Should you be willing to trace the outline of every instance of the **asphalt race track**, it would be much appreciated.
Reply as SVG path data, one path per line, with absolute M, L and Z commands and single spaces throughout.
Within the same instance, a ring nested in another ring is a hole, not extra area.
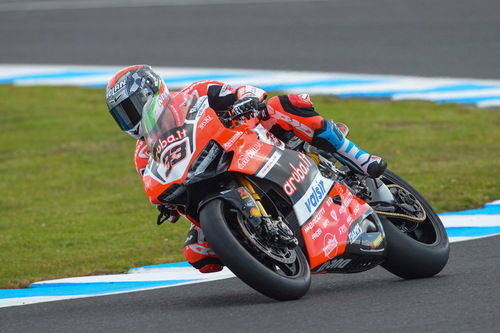
M 232 279 L 173 288 L 117 295 L 45 303 L 0 309 L 0 332 L 15 332 L 227 332 L 445 332 L 498 332 L 498 314 L 500 294 L 498 283 L 500 272 L 500 246 L 499 237 L 489 238 L 452 244 L 452 253 L 449 264 L 438 277 L 416 280 L 401 280 L 380 268 L 360 274 L 314 276 L 311 291 L 301 300 L 282 303 L 266 298 L 236 279 Z
M 348 0 L 164 0 L 2 0 L 0 4 L 0 63 L 123 65 L 142 63 L 160 66 L 178 66 L 335 71 L 340 72 L 500 79 L 500 0 Z M 119 3 L 129 3 L 128 7 L 120 7 Z
M 255 1 L 235 0 L 177 1 L 129 0 L 130 6 L 119 6 L 115 0 L 51 0 L 8 0 L 0 2 L 0 63 L 124 65 L 135 63 L 147 63 L 160 66 L 187 66 L 331 71 L 361 73 L 464 77 L 500 79 L 500 0 L 395 0 L 307 1 L 265 0 Z M 11 307 L 0 309 L 0 332 L 196 332 L 378 332 L 499 332 L 500 286 L 500 236 L 451 244 L 451 259 L 443 272 L 435 278 L 403 281 L 380 268 L 360 274 L 314 276 L 311 291 L 300 301 L 280 303 L 264 297 L 235 279 L 141 292 Z M 146 8 L 136 3 L 150 3 Z

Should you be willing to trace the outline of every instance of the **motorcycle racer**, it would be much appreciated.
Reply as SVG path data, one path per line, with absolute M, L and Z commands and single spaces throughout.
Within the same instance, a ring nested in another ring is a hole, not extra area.
M 333 122 L 325 119 L 318 114 L 308 96 L 292 94 L 272 97 L 264 104 L 267 94 L 263 89 L 247 85 L 236 88 L 218 81 L 205 80 L 196 82 L 182 89 L 179 93 L 207 97 L 209 105 L 221 118 L 230 114 L 236 117 L 259 117 L 263 126 L 285 143 L 295 136 L 320 149 L 340 155 L 341 162 L 356 172 L 376 179 L 385 171 L 387 164 L 384 159 L 366 152 L 344 136 Z M 144 173 L 151 158 L 141 132 L 141 122 L 144 106 L 154 98 L 157 98 L 157 102 L 167 104 L 170 99 L 175 97 L 175 93 L 170 93 L 163 79 L 147 65 L 134 65 L 119 71 L 109 82 L 106 89 L 106 100 L 109 111 L 122 130 L 137 139 L 135 154 L 135 164 L 137 171 L 142 178 L 145 190 L 151 202 L 157 205 L 159 211 L 158 224 L 166 220 L 175 223 L 181 214 L 175 207 L 161 200 L 161 195 L 166 189 L 163 185 Z M 203 273 L 215 272 L 222 269 L 222 265 L 217 256 L 204 238 L 203 231 L 193 223 L 184 246 L 184 254 L 188 262 Z

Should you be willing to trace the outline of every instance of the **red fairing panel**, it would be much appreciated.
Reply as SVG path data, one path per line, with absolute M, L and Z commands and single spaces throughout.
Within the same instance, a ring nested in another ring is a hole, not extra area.
M 348 189 L 340 183 L 336 183 L 328 197 L 311 218 L 301 229 L 304 240 L 307 248 L 312 269 L 335 257 L 344 253 L 347 242 L 349 229 L 352 223 L 370 209 L 370 206 L 356 196 L 352 195 Z M 340 195 L 341 205 L 334 203 L 332 198 Z

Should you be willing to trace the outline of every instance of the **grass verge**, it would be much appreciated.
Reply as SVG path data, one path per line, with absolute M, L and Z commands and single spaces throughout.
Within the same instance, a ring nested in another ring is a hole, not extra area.
M 183 260 L 182 245 L 188 226 L 187 222 L 155 226 L 156 210 L 147 201 L 133 163 L 134 141 L 120 132 L 107 112 L 102 89 L 0 86 L 0 271 L 0 288 L 23 287 L 36 280 L 102 273 L 122 272 L 131 267 Z M 350 138 L 368 151 L 385 157 L 389 162 L 390 168 L 415 186 L 439 212 L 479 207 L 485 202 L 500 198 L 499 178 L 500 172 L 500 113 L 456 105 L 438 105 L 421 102 L 376 102 L 315 97 L 316 108 L 323 116 L 347 123 L 351 129 Z

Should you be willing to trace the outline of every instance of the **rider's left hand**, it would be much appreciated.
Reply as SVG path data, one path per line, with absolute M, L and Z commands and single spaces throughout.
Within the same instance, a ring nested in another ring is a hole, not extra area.
M 157 208 L 160 212 L 158 216 L 157 222 L 158 226 L 167 220 L 172 223 L 175 223 L 180 217 L 180 215 L 175 208 L 175 206 L 167 205 L 157 205 Z

